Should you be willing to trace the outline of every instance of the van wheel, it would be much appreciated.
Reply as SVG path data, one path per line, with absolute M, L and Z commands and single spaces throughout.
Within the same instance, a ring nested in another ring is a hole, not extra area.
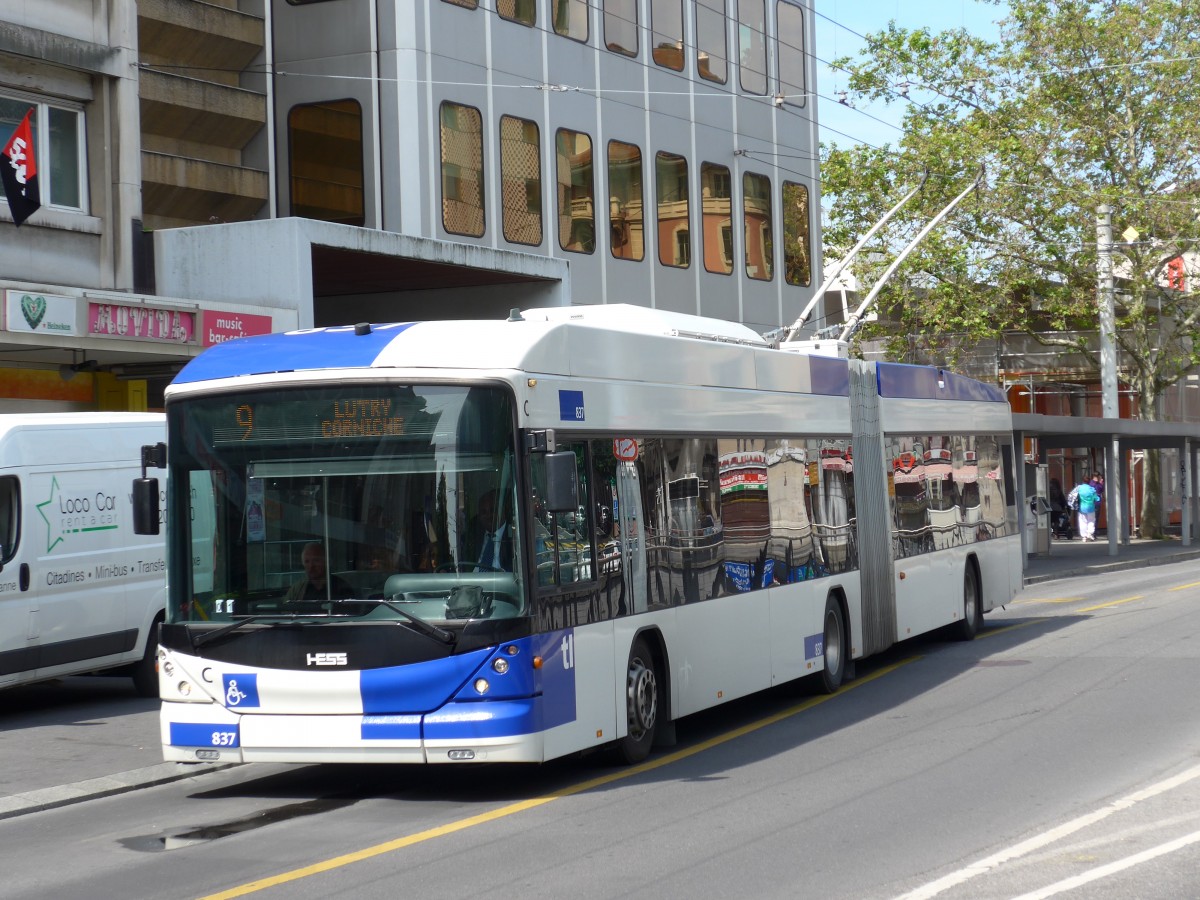
M 834 596 L 829 596 L 825 607 L 823 634 L 823 657 L 824 667 L 820 675 L 821 690 L 826 693 L 832 694 L 841 686 L 845 673 L 845 627 L 840 604 Z
M 973 566 L 968 563 L 964 577 L 963 606 L 963 617 L 956 625 L 956 636 L 960 641 L 972 641 L 978 632 L 982 619 L 981 598 L 978 580 Z
M 628 663 L 626 688 L 628 731 L 626 736 L 617 742 L 617 753 L 620 760 L 629 764 L 641 762 L 648 756 L 654 740 L 660 706 L 660 688 L 653 658 L 646 641 L 640 637 L 635 640 L 631 649 Z
M 147 639 L 146 646 L 142 660 L 133 667 L 132 678 L 136 692 L 142 697 L 155 698 L 159 697 L 159 685 L 157 669 L 157 658 L 159 627 L 161 623 L 161 618 L 156 618 L 150 629 Z

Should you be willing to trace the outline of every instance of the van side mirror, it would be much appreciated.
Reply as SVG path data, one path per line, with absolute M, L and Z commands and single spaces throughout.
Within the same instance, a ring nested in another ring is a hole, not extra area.
M 158 478 L 141 477 L 133 480 L 132 493 L 134 533 L 144 535 L 158 535 L 160 530 L 159 491 Z
M 132 487 L 134 530 L 135 534 L 156 535 L 160 532 L 159 496 L 158 479 L 147 477 L 147 468 L 166 468 L 166 444 L 160 442 L 152 445 L 142 445 L 141 450 L 141 477 L 134 480 Z
M 553 513 L 574 512 L 578 507 L 578 479 L 575 453 L 571 451 L 562 451 L 545 454 L 546 494 L 544 500 L 547 510 Z

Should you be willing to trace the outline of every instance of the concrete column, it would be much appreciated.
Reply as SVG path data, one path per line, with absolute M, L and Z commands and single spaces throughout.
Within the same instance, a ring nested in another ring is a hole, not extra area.
M 1118 556 L 1119 542 L 1127 544 L 1129 539 L 1126 519 L 1122 512 L 1124 495 L 1126 488 L 1126 480 L 1123 476 L 1118 484 L 1114 485 L 1112 474 L 1118 470 L 1118 463 L 1123 461 L 1118 437 L 1111 435 L 1105 447 L 1105 502 L 1106 506 L 1108 555 Z
M 1191 441 L 1185 437 L 1180 457 L 1181 465 L 1181 533 L 1183 546 L 1190 546 L 1191 536 L 1192 511 L 1190 498 L 1193 491 L 1192 457 Z

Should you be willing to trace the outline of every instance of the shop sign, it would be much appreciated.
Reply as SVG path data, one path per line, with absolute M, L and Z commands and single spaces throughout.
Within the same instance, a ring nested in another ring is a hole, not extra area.
M 247 336 L 271 334 L 273 322 L 271 316 L 206 310 L 201 313 L 201 346 L 207 347 L 230 340 Z
M 90 302 L 88 312 L 88 335 L 95 336 L 139 340 L 159 341 L 182 344 L 195 342 L 196 313 L 189 311 L 117 304 Z
M 5 328 L 9 331 L 68 336 L 77 335 L 76 320 L 76 299 L 71 297 L 8 289 L 5 293 Z

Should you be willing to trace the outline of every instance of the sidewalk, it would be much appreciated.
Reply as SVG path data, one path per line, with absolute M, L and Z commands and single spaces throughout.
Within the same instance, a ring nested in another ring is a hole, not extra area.
M 1114 571 L 1162 565 L 1200 558 L 1200 542 L 1195 541 L 1187 547 L 1176 537 L 1159 540 L 1131 539 L 1130 544 L 1118 545 L 1118 554 L 1110 557 L 1107 535 L 1100 535 L 1095 542 L 1085 543 L 1077 537 L 1073 540 L 1051 540 L 1049 557 L 1026 556 L 1023 582 L 1026 586 L 1038 583 L 1082 575 L 1094 575 Z

